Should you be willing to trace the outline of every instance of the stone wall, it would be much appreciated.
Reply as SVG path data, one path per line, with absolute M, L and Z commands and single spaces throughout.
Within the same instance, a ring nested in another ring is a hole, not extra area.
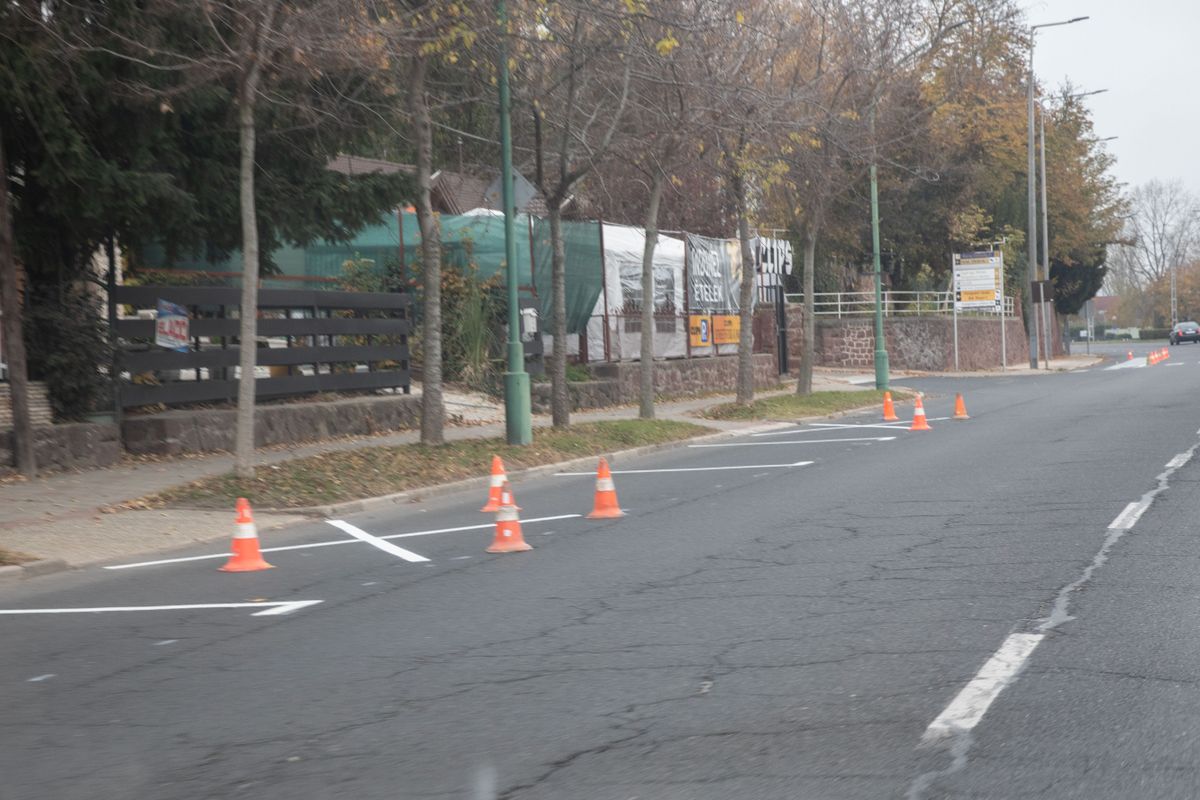
M 326 402 L 298 403 L 259 406 L 256 410 L 255 438 L 257 447 L 305 442 L 337 437 L 375 434 L 418 427 L 420 417 L 420 399 L 409 395 L 393 395 L 356 398 Z M 219 451 L 233 451 L 235 443 L 236 410 L 176 410 L 152 415 L 128 417 L 123 421 L 122 432 L 126 450 L 135 454 L 173 455 Z
M 53 424 L 53 414 L 45 384 L 32 380 L 29 384 L 31 425 L 36 426 L 45 426 Z M 12 427 L 10 384 L 6 382 L 0 382 L 0 431 L 7 429 Z
M 568 393 L 571 400 L 571 410 L 575 411 L 615 406 L 623 403 L 619 382 L 615 380 L 590 380 L 592 381 L 568 382 Z M 539 382 L 531 385 L 532 404 L 535 413 L 549 413 L 551 406 L 551 384 Z
M 34 428 L 35 456 L 38 470 L 46 472 L 75 469 L 89 469 L 105 467 L 116 463 L 123 457 L 116 424 L 80 423 L 71 423 Z M 0 474 L 7 472 L 14 464 L 12 431 L 0 431 Z
M 668 397 L 680 397 L 695 396 L 720 391 L 732 392 L 736 390 L 737 368 L 737 354 L 733 355 L 656 361 L 655 389 L 658 395 Z M 598 364 L 593 367 L 593 372 L 598 378 L 617 381 L 620 387 L 619 395 L 625 403 L 637 403 L 640 392 L 640 362 L 620 362 Z M 752 355 L 755 387 L 761 389 L 774 387 L 778 382 L 775 358 L 770 352 Z
M 883 321 L 890 368 L 948 372 L 954 369 L 954 326 L 953 317 L 889 318 Z M 851 368 L 873 368 L 875 343 L 874 323 L 871 318 L 818 319 L 816 336 L 817 360 L 821 366 Z M 963 370 L 993 369 L 1002 366 L 999 321 L 976 318 L 960 318 L 958 324 L 959 368 Z M 1028 342 L 1021 320 L 1006 320 L 1007 360 L 1011 366 L 1028 362 Z

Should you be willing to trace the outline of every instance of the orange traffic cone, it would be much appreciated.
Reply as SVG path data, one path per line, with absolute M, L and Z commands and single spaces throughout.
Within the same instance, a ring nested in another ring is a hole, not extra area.
M 264 570 L 274 568 L 262 558 L 256 527 L 249 502 L 244 498 L 238 498 L 236 508 L 237 512 L 236 527 L 231 546 L 232 553 L 229 561 L 219 570 L 230 572 L 243 572 Z
M 1133 354 L 1131 350 L 1127 352 L 1127 360 L 1133 360 Z
M 919 431 L 932 430 L 932 428 L 928 425 L 920 394 L 915 395 L 915 402 L 914 413 L 912 424 L 909 429 L 911 431 Z
M 599 462 L 593 511 L 587 515 L 587 519 L 599 519 L 618 518 L 624 516 L 624 512 L 620 509 L 609 465 L 605 459 L 601 458 Z
M 1163 348 L 1161 352 L 1162 352 L 1162 360 L 1166 360 L 1169 359 L 1170 353 L 1169 348 Z
M 966 411 L 962 393 L 956 393 L 955 409 L 952 419 L 957 420 L 967 420 L 969 417 Z
M 493 456 L 487 502 L 479 511 L 484 512 L 497 512 L 500 508 L 501 491 L 507 479 L 503 464 L 499 456 Z
M 883 415 L 882 419 L 886 422 L 899 421 L 899 419 L 895 412 L 892 397 L 890 391 L 885 391 L 883 397 Z
M 494 541 L 485 551 L 489 553 L 503 553 L 527 551 L 533 549 L 523 538 L 518 511 L 509 485 L 506 480 L 501 488 L 500 507 L 496 513 L 496 520 Z

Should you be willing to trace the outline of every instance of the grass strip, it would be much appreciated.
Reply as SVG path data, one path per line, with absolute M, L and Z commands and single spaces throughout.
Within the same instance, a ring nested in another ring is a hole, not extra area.
M 747 407 L 733 403 L 722 404 L 709 409 L 703 416 L 713 419 L 726 420 L 788 420 L 800 417 L 819 416 L 871 406 L 882 407 L 883 392 L 879 390 L 858 391 L 827 391 L 815 392 L 809 395 L 784 394 L 758 399 Z M 912 396 L 909 392 L 892 390 L 893 401 L 897 401 Z
M 337 451 L 259 467 L 255 478 L 244 482 L 230 473 L 179 486 L 142 499 L 137 505 L 232 509 L 237 497 L 247 497 L 253 505 L 265 508 L 294 508 L 328 504 L 383 495 L 489 474 L 492 455 L 500 455 L 509 471 L 581 457 L 684 439 L 712 432 L 703 426 L 672 420 L 615 420 L 573 425 L 565 429 L 535 428 L 533 444 L 523 447 L 510 446 L 501 438 L 459 440 L 435 447 L 418 444 Z

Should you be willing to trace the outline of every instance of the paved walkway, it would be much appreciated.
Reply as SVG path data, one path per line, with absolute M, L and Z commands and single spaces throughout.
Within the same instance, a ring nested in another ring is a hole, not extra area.
M 11 480 L 0 483 L 0 548 L 35 557 L 62 559 L 77 566 L 200 542 L 222 540 L 230 535 L 232 512 L 204 512 L 150 509 L 140 510 L 115 507 L 178 484 L 230 471 L 234 464 L 232 454 L 211 455 L 157 460 L 133 459 L 108 469 L 51 475 L 31 481 Z M 407 444 L 419 440 L 418 431 L 405 431 L 387 435 L 347 438 L 310 444 L 259 450 L 259 463 L 265 465 L 302 456 L 367 447 Z M 693 416 L 698 410 L 733 399 L 728 394 L 657 404 L 658 418 L 687 420 L 719 429 L 733 430 L 757 423 L 703 420 Z M 869 377 L 861 372 L 820 370 L 814 376 L 814 391 L 871 389 Z M 448 440 L 504 436 L 503 422 L 445 428 Z M 620 407 L 572 414 L 573 422 L 636 418 L 637 406 Z M 302 517 L 287 514 L 259 515 L 260 530 L 267 531 L 298 522 Z M 549 416 L 534 417 L 536 426 L 550 425 Z

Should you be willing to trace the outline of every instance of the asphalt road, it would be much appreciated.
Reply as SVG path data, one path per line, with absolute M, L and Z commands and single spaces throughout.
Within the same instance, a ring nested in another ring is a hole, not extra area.
M 267 554 L 277 570 L 239 575 L 219 573 L 220 557 L 49 577 L 0 591 L 0 611 L 321 600 L 315 605 L 113 611 L 0 616 L 0 799 L 93 798 L 414 798 L 624 800 L 763 798 L 1192 798 L 1200 796 L 1200 578 L 1198 458 L 1200 350 L 1182 346 L 1164 364 L 1041 376 L 919 380 L 933 432 L 880 429 L 873 414 L 837 420 L 848 427 L 804 426 L 622 461 L 615 479 L 626 518 L 600 522 L 572 516 L 524 524 L 532 553 L 485 555 L 491 534 L 488 524 L 473 493 L 346 519 L 358 529 L 405 548 L 409 561 L 316 521 L 263 544 L 295 548 Z M 538 478 L 515 486 L 525 521 L 589 511 L 593 480 L 587 475 Z M 948 422 L 955 391 L 965 392 L 970 421 Z M 216 555 L 202 547 L 175 556 Z

